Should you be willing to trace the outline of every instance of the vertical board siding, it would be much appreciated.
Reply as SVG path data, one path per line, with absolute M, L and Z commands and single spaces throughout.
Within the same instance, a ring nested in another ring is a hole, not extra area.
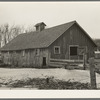
M 87 56 L 88 58 L 94 56 L 94 51 L 95 47 L 93 43 L 89 38 L 80 27 L 76 24 L 75 24 L 70 28 L 61 36 L 51 45 L 49 49 L 50 49 L 51 54 L 51 58 L 56 59 L 69 59 L 69 46 L 72 45 L 78 45 L 79 47 L 83 46 L 87 47 Z M 60 49 L 61 53 L 59 54 L 54 54 L 54 46 L 60 46 L 61 50 Z
M 8 56 L 8 52 L 2 52 L 2 54 L 3 60 L 5 64 L 9 64 L 14 66 L 17 67 L 42 67 L 43 57 L 46 57 L 46 62 L 48 67 L 49 60 L 48 62 L 49 58 L 48 60 L 49 56 L 48 53 L 48 49 L 39 49 L 40 53 L 39 51 L 39 55 L 36 55 L 36 49 L 31 49 L 33 50 L 25 50 L 25 54 L 23 57 L 23 51 L 15 51 L 13 52 L 9 51 L 9 55 Z
M 95 45 L 93 43 L 90 39 L 84 32 L 77 24 L 75 24 L 71 27 L 65 32 L 54 42 L 47 48 L 42 48 L 37 50 L 39 50 L 39 55 L 36 55 L 36 49 L 33 49 L 25 50 L 25 54 L 23 57 L 23 50 L 17 51 L 9 51 L 9 53 L 7 52 L 2 52 L 2 54 L 3 60 L 5 64 L 10 64 L 15 66 L 24 67 L 40 67 L 38 68 L 42 67 L 43 63 L 43 57 L 46 57 L 46 61 L 47 67 L 50 61 L 50 58 L 57 59 L 70 59 L 69 53 L 70 51 L 69 49 L 70 45 L 78 45 L 78 47 L 82 47 L 83 46 L 87 47 L 87 58 L 94 56 Z M 54 54 L 54 46 L 60 46 L 60 54 Z M 76 56 L 75 58 L 80 60 L 82 57 L 78 55 L 77 54 L 77 58 Z

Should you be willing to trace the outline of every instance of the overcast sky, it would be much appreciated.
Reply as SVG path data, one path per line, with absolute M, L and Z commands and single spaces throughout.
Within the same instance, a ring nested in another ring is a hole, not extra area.
M 19 25 L 24 25 L 25 27 L 30 25 L 34 25 L 39 22 L 45 22 L 48 28 L 49 27 L 55 26 L 61 24 L 66 23 L 70 21 L 76 20 L 84 29 L 92 38 L 100 38 L 100 2 L 0 2 L 0 25 L 7 23 L 11 24 L 10 25 L 14 24 Z

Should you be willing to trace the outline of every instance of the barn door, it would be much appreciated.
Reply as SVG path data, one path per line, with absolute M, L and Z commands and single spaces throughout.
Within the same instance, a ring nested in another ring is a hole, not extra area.
M 87 47 L 86 46 L 82 46 L 78 48 L 78 52 L 79 58 L 81 60 L 83 60 L 85 55 L 86 59 L 87 59 Z
M 69 47 L 69 56 L 71 60 L 75 60 L 78 59 L 78 46 L 72 45 L 70 46 Z
M 46 57 L 43 57 L 43 66 L 46 66 Z

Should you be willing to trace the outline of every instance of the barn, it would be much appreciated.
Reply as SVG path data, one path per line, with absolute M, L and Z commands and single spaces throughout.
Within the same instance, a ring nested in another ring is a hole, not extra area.
M 58 61 L 62 62 L 71 60 L 74 61 L 83 61 L 85 55 L 86 60 L 87 62 L 90 57 L 94 57 L 94 51 L 96 50 L 97 46 L 91 38 L 79 24 L 75 21 L 72 21 L 70 22 L 56 26 L 49 28 L 45 28 L 46 24 L 43 22 L 39 23 L 35 25 L 36 29 L 36 31 L 35 32 L 25 33 L 19 35 L 7 44 L 1 48 L 2 58 L 4 63 L 7 64 L 14 65 L 18 67 L 37 67 L 41 68 L 44 66 L 49 67 L 47 66 L 52 66 L 52 63 Z

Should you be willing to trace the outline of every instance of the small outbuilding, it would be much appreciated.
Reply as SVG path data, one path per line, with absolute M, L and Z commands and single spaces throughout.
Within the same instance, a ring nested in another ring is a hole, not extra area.
M 25 33 L 19 35 L 3 47 L 2 46 L 1 50 L 3 61 L 5 64 L 9 64 L 17 66 L 36 67 L 42 68 L 44 66 L 51 66 L 53 61 L 58 61 L 62 63 L 65 61 L 73 60 L 78 61 L 83 60 L 85 55 L 87 62 L 90 57 L 94 57 L 94 51 L 96 50 L 97 46 L 92 39 L 85 31 L 76 21 L 71 21 L 73 22 L 70 22 L 53 27 L 45 29 L 46 24 L 43 22 L 39 23 L 35 25 L 36 29 L 36 31 L 35 32 Z

